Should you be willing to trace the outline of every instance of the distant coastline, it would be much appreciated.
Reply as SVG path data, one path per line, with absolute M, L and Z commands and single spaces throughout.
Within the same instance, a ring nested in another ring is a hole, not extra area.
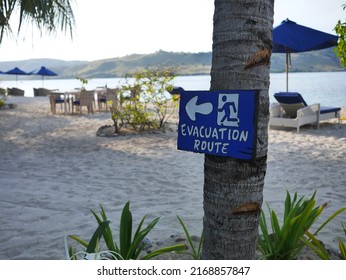
M 0 71 L 4 72 L 16 67 L 28 72 L 35 70 L 43 66 L 50 68 L 59 75 L 55 77 L 49 77 L 49 79 L 66 79 L 78 77 L 89 78 L 113 78 L 124 77 L 125 74 L 134 72 L 148 68 L 173 68 L 178 76 L 185 76 L 208 75 L 210 74 L 212 56 L 211 52 L 196 53 L 168 52 L 161 50 L 151 54 L 135 54 L 122 57 L 106 59 L 94 61 L 68 61 L 53 59 L 33 59 L 18 61 L 12 61 L 0 62 Z M 339 60 L 334 53 L 333 48 L 325 50 L 293 54 L 291 55 L 292 65 L 290 72 L 322 72 L 341 71 L 345 70 L 340 65 Z M 281 73 L 285 71 L 285 54 L 272 54 L 271 63 L 271 73 Z M 0 74 L 0 80 L 13 80 L 13 76 Z M 20 79 L 37 79 L 37 76 L 20 76 Z

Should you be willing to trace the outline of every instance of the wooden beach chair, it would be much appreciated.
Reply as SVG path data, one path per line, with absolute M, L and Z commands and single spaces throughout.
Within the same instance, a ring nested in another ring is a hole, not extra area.
M 116 88 L 105 88 L 104 92 L 98 94 L 98 107 L 100 111 L 103 107 L 104 107 L 107 112 L 108 109 L 113 110 L 111 109 L 118 106 L 118 89 Z
M 109 88 L 107 88 L 106 95 L 106 106 L 111 110 L 112 110 L 118 107 L 118 89 L 114 88 L 113 89 Z
M 104 108 L 106 109 L 104 110 L 107 110 L 106 101 L 106 92 L 107 88 L 103 88 L 100 90 L 99 88 L 97 91 L 97 97 L 98 109 L 101 110 Z
M 13 87 L 14 88 L 7 88 L 7 95 L 12 96 L 24 96 L 25 91 L 21 89 Z
M 53 92 L 51 91 L 48 95 L 50 101 L 51 111 L 54 114 L 56 114 L 56 107 L 59 103 L 60 104 L 61 110 L 62 112 L 65 105 L 65 99 L 61 97 L 61 93 Z M 67 96 L 66 103 L 68 107 L 69 112 L 70 110 L 70 106 L 69 99 Z
M 91 91 L 83 90 L 79 93 L 75 94 L 75 98 L 73 99 L 72 100 L 72 114 L 76 105 L 79 110 L 80 114 L 82 113 L 82 108 L 83 106 L 87 107 L 88 113 L 94 113 L 94 112 L 93 108 L 95 99 L 94 96 L 94 91 Z

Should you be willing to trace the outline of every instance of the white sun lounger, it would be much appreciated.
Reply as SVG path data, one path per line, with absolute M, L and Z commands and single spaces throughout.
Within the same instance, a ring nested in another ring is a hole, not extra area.
M 289 127 L 296 128 L 298 133 L 301 126 L 308 124 L 316 124 L 317 128 L 319 128 L 320 121 L 336 118 L 340 121 L 340 114 L 341 108 L 337 107 L 321 107 L 320 104 L 316 104 L 308 105 L 300 94 L 296 92 L 281 92 L 273 94 L 278 103 L 273 104 L 270 109 L 270 116 L 269 125 L 272 126 Z

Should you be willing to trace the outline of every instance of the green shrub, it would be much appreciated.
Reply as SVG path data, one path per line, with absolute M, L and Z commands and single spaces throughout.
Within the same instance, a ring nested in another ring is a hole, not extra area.
M 339 247 L 341 256 L 343 260 L 346 260 L 346 246 L 345 244 L 339 236 Z M 345 236 L 346 238 L 346 229 L 343 223 L 342 224 L 342 225 Z
M 334 50 L 334 51 L 339 59 L 342 67 L 346 67 L 346 23 L 339 20 L 334 29 L 334 30 L 339 38 L 338 39 L 338 44 Z M 342 6 L 343 10 L 346 10 L 346 4 L 343 4 Z
M 104 208 L 100 205 L 101 210 L 99 215 L 92 210 L 91 211 L 97 221 L 98 226 L 89 242 L 86 241 L 75 235 L 69 235 L 69 237 L 76 241 L 84 247 L 86 251 L 78 252 L 72 247 L 68 247 L 68 254 L 70 259 L 76 259 L 80 256 L 84 259 L 116 259 L 120 260 L 139 259 L 145 260 L 150 259 L 162 254 L 178 251 L 183 251 L 187 249 L 186 244 L 179 244 L 172 246 L 164 247 L 149 253 L 144 253 L 144 239 L 151 231 L 159 221 L 161 218 L 157 218 L 150 222 L 146 227 L 142 229 L 146 216 L 143 217 L 136 230 L 133 236 L 132 235 L 133 222 L 132 219 L 132 214 L 130 210 L 130 204 L 128 201 L 123 209 L 120 221 L 119 232 L 119 243 L 114 242 L 112 231 L 109 225 L 110 221 L 107 217 Z M 107 250 L 100 250 L 100 241 L 102 237 Z
M 111 115 L 115 128 L 115 132 L 119 132 L 122 127 L 127 126 L 135 130 L 156 129 L 162 129 L 165 125 L 168 119 L 175 111 L 169 111 L 170 102 L 172 102 L 175 110 L 178 99 L 175 97 L 172 98 L 168 93 L 173 87 L 172 83 L 174 76 L 172 70 L 144 70 L 131 75 L 127 74 L 125 85 L 122 86 L 120 90 L 120 102 L 119 106 L 113 106 Z
M 197 248 L 195 248 L 194 243 L 190 234 L 182 219 L 178 216 L 177 217 L 177 218 L 183 228 L 183 229 L 188 240 L 189 244 L 191 248 L 191 252 L 181 252 L 189 255 L 195 260 L 200 260 L 201 256 L 201 252 L 202 246 L 204 239 L 204 234 L 203 230 L 200 238 L 199 243 Z
M 313 244 L 305 236 L 321 215 L 327 204 L 315 207 L 316 204 L 315 197 L 316 192 L 314 192 L 311 198 L 307 199 L 303 196 L 299 200 L 296 193 L 295 193 L 292 200 L 290 193 L 286 192 L 285 206 L 282 226 L 280 226 L 276 213 L 268 206 L 270 218 L 271 228 L 272 232 L 269 232 L 269 228 L 267 224 L 265 215 L 262 209 L 260 220 L 260 227 L 261 233 L 259 236 L 258 247 L 264 259 L 295 259 L 305 245 Z M 307 235 L 310 239 L 315 237 L 329 222 L 342 212 L 346 210 L 346 208 L 343 208 L 337 211 L 322 224 L 313 234 Z
M 300 239 L 304 234 L 304 229 L 309 229 L 316 220 L 323 210 L 325 206 L 319 207 L 315 207 L 315 192 L 310 199 L 304 199 L 304 197 L 298 199 L 297 193 L 295 193 L 292 201 L 291 196 L 288 192 L 286 194 L 284 215 L 282 227 L 280 225 L 276 213 L 268 207 L 270 218 L 272 232 L 270 234 L 265 215 L 263 210 L 261 211 L 260 224 L 261 233 L 259 237 L 258 245 L 264 259 L 294 259 L 305 245 Z
M 6 102 L 6 90 L 2 88 L 0 88 L 0 107 L 4 106 Z
M 317 255 L 323 260 L 329 260 L 331 259 L 328 252 L 319 240 L 312 234 L 309 231 L 305 231 L 306 236 L 310 239 L 303 239 L 304 243 L 309 246 L 312 250 L 314 250 Z M 344 260 L 346 260 L 346 246 L 345 244 L 339 236 L 339 242 L 338 246 L 340 251 L 340 257 Z M 335 216 L 342 212 L 343 211 L 345 211 L 345 209 L 341 209 L 334 214 Z M 346 238 L 346 229 L 343 223 L 341 223 L 344 232 Z

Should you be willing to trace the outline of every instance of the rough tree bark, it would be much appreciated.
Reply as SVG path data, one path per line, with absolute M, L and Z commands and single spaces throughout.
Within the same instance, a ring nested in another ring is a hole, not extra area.
M 204 226 L 205 240 L 203 246 L 202 259 L 254 259 L 258 236 L 258 225 L 260 210 L 262 204 L 264 181 L 267 164 L 269 105 L 269 72 L 272 41 L 273 12 L 274 0 L 215 0 L 212 60 L 211 79 L 211 90 L 232 89 L 247 90 L 256 89 L 260 91 L 258 114 L 256 159 L 250 162 L 228 158 L 209 155 L 205 155 L 204 174 Z

